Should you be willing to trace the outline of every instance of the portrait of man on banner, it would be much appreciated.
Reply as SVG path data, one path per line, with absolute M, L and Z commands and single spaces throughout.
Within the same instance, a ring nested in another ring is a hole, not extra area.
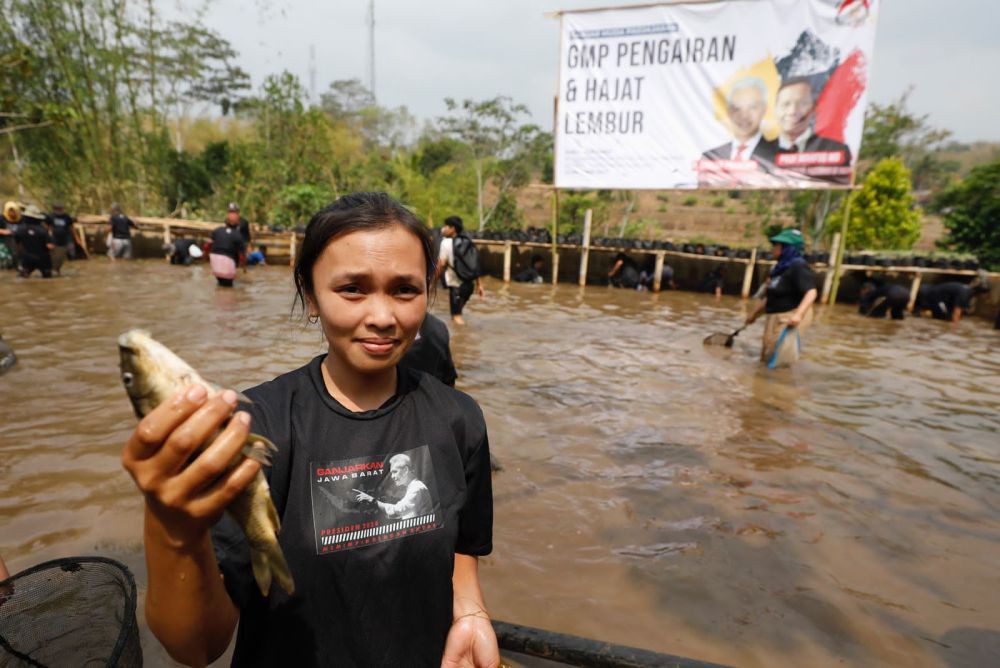
M 815 126 L 817 99 L 812 80 L 807 76 L 791 78 L 783 82 L 777 94 L 776 103 L 776 115 L 779 127 L 775 164 L 778 168 L 813 178 L 846 185 L 850 182 L 851 151 L 845 143 L 817 133 Z

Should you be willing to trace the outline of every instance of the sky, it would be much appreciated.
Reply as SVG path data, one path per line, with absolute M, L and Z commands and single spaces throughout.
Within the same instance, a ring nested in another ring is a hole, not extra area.
M 444 98 L 484 100 L 503 93 L 528 106 L 534 123 L 551 130 L 553 98 L 557 87 L 559 22 L 544 15 L 555 10 L 622 6 L 636 3 L 622 0 L 375 0 L 376 97 L 383 107 L 405 106 L 420 120 L 431 120 L 445 112 Z M 995 0 L 878 0 L 881 6 L 868 100 L 888 104 L 912 86 L 908 109 L 928 116 L 932 125 L 952 131 L 954 139 L 965 142 L 981 140 L 1000 141 L 1000 123 L 996 122 L 1000 101 L 1000 87 L 994 83 L 1000 64 L 1000 41 L 994 35 L 1000 23 L 1000 3 Z M 258 86 L 267 75 L 287 69 L 310 87 L 310 46 L 315 48 L 316 95 L 322 93 L 333 80 L 357 78 L 368 83 L 368 0 L 210 0 L 202 22 L 230 41 L 239 53 L 239 62 Z M 180 0 L 164 0 L 166 13 L 177 12 Z

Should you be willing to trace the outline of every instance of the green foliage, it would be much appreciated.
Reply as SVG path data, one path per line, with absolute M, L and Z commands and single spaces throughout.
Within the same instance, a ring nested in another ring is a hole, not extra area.
M 845 242 L 845 248 L 874 250 L 891 249 L 911 249 L 921 235 L 921 215 L 914 207 L 909 171 L 899 158 L 886 158 L 881 160 L 869 171 L 860 190 L 854 194 L 851 206 L 851 215 Z M 843 211 L 841 207 L 829 214 L 827 228 L 830 232 L 841 229 Z
M 657 193 L 656 195 L 656 199 L 661 202 L 666 203 L 670 202 L 669 201 L 669 195 L 662 193 Z
M 1000 158 L 991 163 L 973 168 L 965 179 L 944 191 L 933 203 L 933 208 L 943 214 L 948 235 L 945 241 L 946 245 L 959 251 L 975 253 L 982 264 L 993 270 L 1000 270 Z
M 699 201 L 697 197 L 693 195 L 688 195 L 682 200 L 681 204 L 688 207 L 697 205 Z
M 271 223 L 286 228 L 306 224 L 313 214 L 334 200 L 336 195 L 326 187 L 308 184 L 298 184 L 284 187 L 277 194 L 275 205 L 270 217 Z
M 939 157 L 943 142 L 951 135 L 951 131 L 934 128 L 929 124 L 927 115 L 916 115 L 907 109 L 908 98 L 912 92 L 912 88 L 905 91 L 897 100 L 885 105 L 870 103 L 867 109 L 859 158 L 871 165 L 886 158 L 895 157 L 901 158 L 910 171 L 914 188 L 920 190 L 941 187 L 960 169 L 957 162 Z
M 718 197 L 713 199 L 711 203 L 713 207 L 720 208 L 724 207 L 726 204 L 726 199 L 723 197 Z

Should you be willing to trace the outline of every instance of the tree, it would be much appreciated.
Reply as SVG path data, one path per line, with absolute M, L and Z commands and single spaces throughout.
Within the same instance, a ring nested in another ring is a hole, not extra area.
M 462 143 L 476 177 L 477 193 L 476 209 L 480 230 L 484 229 L 506 193 L 515 190 L 528 182 L 538 154 L 535 139 L 540 132 L 536 125 L 520 124 L 520 117 L 530 115 L 526 105 L 514 103 L 510 97 L 499 96 L 492 99 L 479 102 L 467 99 L 460 104 L 451 98 L 444 99 L 450 115 L 437 120 L 442 131 Z M 485 203 L 487 181 L 492 181 L 495 191 L 495 202 L 488 208 Z
M 333 120 L 344 122 L 362 134 L 369 146 L 393 148 L 409 144 L 416 128 L 416 120 L 405 106 L 389 109 L 378 105 L 373 94 L 357 79 L 332 81 L 327 92 L 322 94 L 320 100 L 320 106 Z
M 948 234 L 944 241 L 947 246 L 956 250 L 975 253 L 982 264 L 993 270 L 1000 270 L 1000 158 L 991 163 L 975 167 L 964 180 L 950 187 L 938 196 L 932 205 L 934 209 L 942 213 Z
M 952 132 L 932 127 L 928 121 L 928 115 L 916 115 L 906 108 L 912 91 L 910 87 L 897 100 L 885 105 L 870 103 L 866 111 L 862 142 L 859 159 L 871 164 L 890 157 L 900 157 L 910 171 L 914 188 L 920 190 L 938 187 L 944 184 L 957 169 L 957 165 L 952 161 L 942 160 L 938 154 Z
M 921 215 L 914 207 L 909 171 L 899 158 L 886 158 L 879 161 L 868 173 L 860 190 L 854 194 L 851 206 L 851 215 L 845 243 L 845 248 L 878 250 L 911 249 L 921 235 Z M 827 229 L 831 232 L 841 229 L 843 208 L 831 212 L 828 218 Z

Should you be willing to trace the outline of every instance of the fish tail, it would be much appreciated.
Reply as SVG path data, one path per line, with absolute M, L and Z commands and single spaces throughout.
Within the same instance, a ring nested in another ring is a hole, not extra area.
M 252 546 L 251 551 L 251 562 L 253 575 L 263 596 L 267 597 L 273 580 L 289 594 L 294 593 L 294 582 L 287 564 L 280 549 L 275 543 L 274 546 Z

